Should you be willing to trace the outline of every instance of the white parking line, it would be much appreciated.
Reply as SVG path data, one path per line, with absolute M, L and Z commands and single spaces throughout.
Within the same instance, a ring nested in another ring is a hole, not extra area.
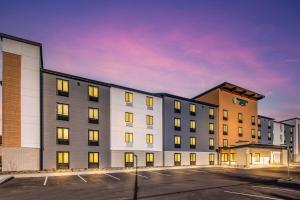
M 154 171 L 146 171 L 148 172 L 157 174 L 165 176 L 172 176 L 170 174 L 166 174 Z
M 295 192 L 300 192 L 299 190 L 286 189 L 282 188 L 274 187 L 260 186 L 251 186 L 253 187 L 265 189 L 270 189 L 282 191 Z
M 102 173 L 105 175 L 109 177 L 117 180 L 120 181 L 122 179 L 119 178 L 106 173 Z
M 48 178 L 48 175 L 47 177 L 46 175 L 45 180 L 43 184 L 43 186 L 46 186 Z
M 129 174 L 130 174 L 142 177 L 142 178 L 149 179 L 149 177 L 138 174 L 137 174 L 133 172 L 129 172 Z
M 230 191 L 223 191 L 226 193 L 234 194 L 239 195 L 251 197 L 261 198 L 264 199 L 279 200 L 285 200 L 283 199 L 275 198 L 271 197 L 263 196 L 251 194 L 242 193 Z
M 189 170 L 189 171 L 201 173 L 209 173 L 207 171 L 195 170 Z
M 78 174 L 77 176 L 82 180 L 85 182 L 87 182 L 85 179 Z
M 173 171 L 171 172 L 182 174 L 192 174 L 190 173 L 178 171 Z

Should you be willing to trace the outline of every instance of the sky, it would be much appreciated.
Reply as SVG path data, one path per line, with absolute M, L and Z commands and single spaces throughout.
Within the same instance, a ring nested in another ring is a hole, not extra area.
M 185 97 L 191 98 L 221 83 L 226 81 L 257 92 L 266 96 L 259 104 L 259 114 L 272 117 L 278 120 L 300 116 L 300 1 L 294 0 L 250 0 L 228 0 L 224 1 L 210 0 L 206 1 L 202 0 L 171 0 L 131 1 L 123 0 L 95 1 L 91 0 L 81 1 L 72 0 L 30 1 L 1 0 L 0 25 L 0 32 L 5 33 L 43 43 L 44 68 L 55 70 L 105 82 L 118 84 L 152 92 L 166 92 Z

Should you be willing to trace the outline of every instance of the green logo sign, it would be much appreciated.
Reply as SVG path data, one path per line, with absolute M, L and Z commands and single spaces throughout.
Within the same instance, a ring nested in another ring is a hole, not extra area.
M 249 102 L 246 100 L 235 97 L 233 97 L 233 103 L 236 104 L 238 103 L 242 106 L 244 106 Z

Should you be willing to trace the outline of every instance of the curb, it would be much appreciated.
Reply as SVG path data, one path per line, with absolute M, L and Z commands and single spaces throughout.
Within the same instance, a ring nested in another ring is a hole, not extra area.
M 289 179 L 278 179 L 277 182 L 279 183 L 283 183 L 290 184 L 299 185 L 300 187 L 300 181 L 296 180 L 294 180 L 291 178 Z
M 5 177 L 0 177 L 0 185 L 5 183 L 13 179 L 15 177 L 11 176 L 3 176 Z

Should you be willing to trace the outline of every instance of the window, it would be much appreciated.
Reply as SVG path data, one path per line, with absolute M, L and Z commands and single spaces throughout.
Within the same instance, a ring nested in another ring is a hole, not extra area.
M 153 144 L 153 134 L 147 134 L 146 137 L 146 143 L 149 144 Z
M 196 165 L 196 153 L 190 153 L 190 165 Z
M 146 105 L 148 109 L 153 109 L 153 97 L 151 97 L 147 96 L 146 99 Z
M 283 135 L 280 135 L 280 141 L 282 144 L 283 140 Z
M 146 165 L 147 167 L 152 166 L 150 167 L 154 166 L 154 153 L 146 153 Z
M 230 153 L 230 161 L 232 162 L 236 162 L 236 153 Z
M 64 151 L 60 151 L 58 152 L 57 153 L 57 169 L 68 169 L 69 167 L 69 152 Z
M 257 122 L 257 123 L 260 128 L 261 124 L 261 119 L 259 118 L 258 117 Z
M 127 126 L 132 126 L 133 120 L 133 113 L 127 112 L 125 112 L 125 122 Z
M 56 80 L 57 82 L 57 95 L 62 96 L 68 97 L 69 95 L 69 81 L 67 80 L 58 79 Z
M 209 110 L 209 117 L 210 119 L 214 119 L 214 110 L 215 109 L 211 108 Z
M 146 122 L 147 126 L 153 126 L 153 117 L 154 116 L 148 115 L 146 117 Z
M 228 162 L 228 153 L 223 153 L 222 152 L 221 157 L 222 162 Z
M 181 164 L 181 153 L 174 153 L 174 165 L 176 166 L 180 166 Z
M 223 139 L 223 147 L 228 147 L 228 139 Z
M 268 126 L 269 130 L 271 127 L 271 122 L 272 121 L 268 120 Z
M 98 124 L 99 122 L 99 109 L 97 108 L 88 108 L 88 121 L 89 123 Z
M 174 129 L 179 131 L 180 129 L 181 131 L 181 119 L 179 118 L 174 118 Z
M 290 143 L 293 143 L 293 136 L 290 136 Z
M 189 109 L 190 107 L 190 115 L 195 116 L 196 114 L 196 105 L 194 104 L 190 104 Z
M 227 122 L 228 118 L 228 110 L 223 110 L 223 120 L 226 120 Z
M 125 143 L 133 143 L 133 133 L 126 132 L 125 135 Z
M 239 123 L 243 123 L 243 117 L 242 113 L 238 113 L 238 121 Z
M 260 153 L 255 153 L 255 162 L 260 162 Z
M 97 130 L 89 130 L 88 133 L 88 145 L 91 146 L 99 146 L 99 131 Z
M 57 127 L 57 144 L 65 145 L 69 145 L 69 129 L 67 128 L 63 128 L 59 127 L 58 129 Z
M 252 116 L 251 119 L 251 124 L 254 125 L 255 125 L 255 120 L 256 122 L 255 117 L 256 116 Z
M 97 152 L 89 152 L 88 155 L 88 168 L 99 168 L 99 153 Z
M 196 121 L 194 120 L 190 120 L 190 132 L 195 132 L 196 130 Z
M 209 156 L 209 165 L 214 165 L 214 159 L 215 155 L 212 153 L 210 153 Z
M 209 138 L 209 149 L 212 150 L 214 149 L 214 139 L 213 138 Z
M 181 102 L 177 100 L 174 100 L 174 112 L 176 113 L 180 113 L 181 111 Z
M 125 155 L 125 167 L 134 167 L 134 154 L 131 152 L 126 152 Z
M 214 123 L 209 123 L 209 134 L 214 134 Z
M 61 120 L 68 121 L 69 119 L 69 106 L 68 104 L 58 103 L 57 104 L 57 120 Z
M 196 147 L 196 137 L 190 137 L 190 147 L 191 149 L 195 149 Z
M 88 88 L 88 92 L 89 100 L 92 101 L 98 102 L 99 95 L 99 91 L 98 87 L 89 85 Z
M 254 138 L 256 137 L 255 130 L 256 129 L 251 129 L 251 137 Z
M 242 127 L 238 127 L 238 136 L 241 137 L 243 136 L 243 128 Z
M 290 134 L 293 134 L 293 128 L 290 128 Z
M 257 136 L 258 134 L 258 139 L 261 139 L 261 130 L 258 130 Z
M 129 92 L 125 92 L 125 99 L 126 105 L 131 106 L 132 106 L 133 102 L 133 93 Z
M 272 138 L 272 133 L 270 132 L 268 132 L 268 140 L 271 140 Z
M 228 125 L 227 124 L 223 124 L 223 135 L 228 135 Z
M 181 136 L 174 136 L 174 148 L 181 148 Z

